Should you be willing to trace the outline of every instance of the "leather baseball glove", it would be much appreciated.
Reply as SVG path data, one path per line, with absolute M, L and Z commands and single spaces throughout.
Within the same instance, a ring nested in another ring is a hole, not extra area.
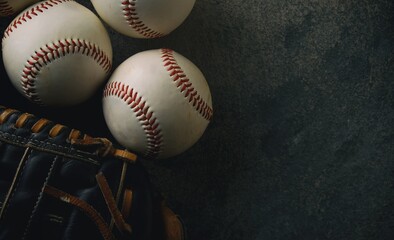
M 184 238 L 184 232 L 180 220 L 166 205 L 149 180 L 148 175 L 135 154 L 118 148 L 105 138 L 93 138 L 77 130 L 25 113 L 0 106 L 0 239 L 12 240 L 17 239 L 72 239 L 120 239 L 143 240 L 156 239 L 179 240 Z

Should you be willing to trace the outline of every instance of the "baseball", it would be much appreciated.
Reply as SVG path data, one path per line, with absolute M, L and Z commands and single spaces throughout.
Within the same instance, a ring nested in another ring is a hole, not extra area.
M 125 35 L 136 38 L 155 38 L 164 36 L 168 34 L 178 27 L 187 17 L 190 13 L 196 0 L 122 0 L 118 1 L 110 0 L 91 0 L 92 3 L 99 16 L 111 27 L 117 31 Z
M 112 135 L 119 143 L 128 149 L 141 154 L 150 159 L 162 159 L 178 155 L 192 146 L 203 134 L 213 114 L 211 96 L 209 87 L 201 71 L 188 59 L 170 49 L 157 49 L 137 53 L 126 60 L 114 71 L 104 89 L 103 100 L 103 109 L 105 120 Z
M 110 39 L 100 19 L 91 11 L 77 2 L 70 0 L 48 0 L 36 4 L 26 9 L 14 19 L 5 31 L 2 41 L 2 48 L 3 60 L 6 71 L 12 83 L 20 93 L 30 100 L 41 105 L 58 106 L 68 106 L 78 104 L 86 100 L 94 94 L 103 83 L 110 72 L 112 61 L 112 49 Z
M 17 13 L 21 11 L 28 6 L 39 1 L 40 0 L 0 0 L 0 16 L 3 17 L 12 15 Z

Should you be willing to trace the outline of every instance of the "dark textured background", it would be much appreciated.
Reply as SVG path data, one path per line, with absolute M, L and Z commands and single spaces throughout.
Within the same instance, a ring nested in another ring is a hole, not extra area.
M 180 156 L 158 162 L 145 162 L 155 182 L 187 224 L 190 240 L 281 239 L 394 239 L 394 31 L 394 2 L 390 0 L 290 0 L 197 0 L 195 7 L 186 22 L 169 36 L 153 40 L 138 40 L 125 37 L 108 28 L 114 46 L 114 67 L 136 52 L 154 48 L 166 47 L 174 49 L 191 60 L 203 71 L 210 86 L 214 103 L 214 117 L 206 132 L 197 144 Z M 86 103 L 73 108 L 63 109 L 41 108 L 28 103 L 10 85 L 3 69 L 1 67 L 0 104 L 34 113 L 85 131 L 91 135 L 111 137 L 102 118 L 100 93 Z M 12 19 L 1 19 L 1 31 L 5 28 Z M 82 4 L 92 9 L 89 0 L 79 0 Z

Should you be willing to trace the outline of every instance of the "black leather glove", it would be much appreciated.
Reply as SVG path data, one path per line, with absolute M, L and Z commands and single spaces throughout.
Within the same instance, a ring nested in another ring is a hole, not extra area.
M 173 240 L 184 239 L 184 231 L 179 219 L 165 204 L 160 195 L 154 188 L 146 171 L 133 153 L 116 148 L 109 140 L 101 138 L 93 138 L 77 130 L 29 114 L 6 108 L 0 106 L 0 239 L 12 240 L 17 239 L 75 239 L 164 239 Z

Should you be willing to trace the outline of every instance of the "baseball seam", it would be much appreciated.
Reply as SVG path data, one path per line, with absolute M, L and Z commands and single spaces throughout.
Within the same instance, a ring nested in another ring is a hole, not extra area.
M 147 38 L 156 38 L 164 36 L 164 34 L 149 28 L 140 18 L 138 15 L 137 8 L 137 1 L 139 0 L 121 0 L 122 9 L 123 15 L 126 20 L 126 21 L 130 27 L 143 36 Z
M 14 13 L 14 10 L 13 10 L 12 6 L 9 5 L 8 1 L 0 1 L 0 15 L 4 16 L 8 16 Z
M 26 63 L 22 72 L 21 81 L 22 88 L 26 96 L 32 101 L 41 104 L 41 100 L 36 90 L 36 85 L 37 77 L 43 67 L 55 60 L 70 54 L 82 54 L 93 58 L 103 69 L 108 74 L 111 69 L 111 60 L 98 46 L 82 39 L 63 39 L 44 46 L 34 52 Z
M 161 49 L 163 64 L 176 86 L 193 107 L 203 118 L 209 121 L 212 117 L 213 113 L 213 109 L 208 105 L 193 86 L 192 82 L 190 80 L 182 69 L 178 64 L 173 54 L 175 52 L 170 49 Z
M 149 158 L 156 158 L 160 152 L 162 152 L 163 143 L 162 139 L 162 135 L 158 120 L 154 115 L 154 112 L 150 110 L 150 106 L 142 98 L 135 89 L 131 88 L 131 87 L 120 82 L 111 82 L 105 87 L 103 96 L 106 97 L 111 96 L 115 96 L 121 99 L 132 109 L 140 123 L 146 135 L 147 141 L 147 148 L 144 155 Z
M 4 34 L 3 39 L 7 38 L 11 33 L 21 25 L 25 23 L 41 13 L 42 13 L 50 8 L 62 3 L 73 1 L 74 0 L 49 0 L 44 2 L 43 2 L 22 13 L 22 15 L 16 18 L 8 27 L 5 31 Z

